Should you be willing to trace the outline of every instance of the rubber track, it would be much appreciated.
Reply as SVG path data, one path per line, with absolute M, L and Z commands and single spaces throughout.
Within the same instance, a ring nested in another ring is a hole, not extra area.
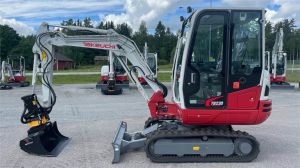
M 151 161 L 155 162 L 164 163 L 168 163 L 173 162 L 171 163 L 190 162 L 249 162 L 257 158 L 257 156 L 259 153 L 259 144 L 254 137 L 245 132 L 237 131 L 231 131 L 227 130 L 225 131 L 221 129 L 207 128 L 203 128 L 196 130 L 186 130 L 182 131 L 174 130 L 158 130 L 148 135 L 147 137 L 145 149 L 147 156 Z M 236 154 L 227 157 L 220 155 L 208 155 L 205 157 L 198 155 L 186 155 L 179 157 L 176 155 L 157 155 L 153 153 L 153 149 L 151 147 L 156 140 L 170 138 L 198 138 L 203 136 L 212 137 L 222 137 L 234 139 L 240 138 L 244 138 L 249 140 L 252 142 L 253 148 L 251 152 L 248 155 L 240 156 Z

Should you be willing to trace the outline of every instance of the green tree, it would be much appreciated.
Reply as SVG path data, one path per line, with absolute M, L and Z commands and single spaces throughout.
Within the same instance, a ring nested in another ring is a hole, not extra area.
M 35 42 L 36 36 L 30 35 L 31 36 L 22 37 L 19 43 L 16 47 L 11 50 L 9 55 L 12 56 L 9 58 L 13 59 L 17 59 L 21 56 L 23 56 L 25 58 L 26 66 L 27 69 L 31 69 L 33 66 L 33 57 L 32 48 Z
M 155 32 L 155 36 L 161 38 L 163 38 L 165 36 L 166 32 L 166 27 L 161 23 L 163 22 L 159 21 L 157 26 L 156 27 Z
M 21 39 L 20 37 L 15 30 L 7 25 L 0 25 L 0 56 L 2 60 L 6 59 L 11 50 L 15 48 L 19 43 Z
M 118 24 L 116 28 L 116 32 L 118 32 L 118 33 L 128 37 L 131 38 L 132 32 L 132 28 L 126 23 L 121 23 L 123 24 Z
M 272 48 L 274 44 L 274 38 L 275 36 L 272 30 L 272 25 L 270 21 L 267 21 L 265 27 L 265 50 L 268 51 L 272 51 Z
M 140 51 L 143 51 L 143 49 L 145 42 L 149 43 L 148 40 L 148 30 L 146 24 L 146 22 L 144 21 L 142 21 L 137 32 L 135 32 L 134 36 L 133 34 L 133 39 L 137 45 Z
M 99 25 L 95 27 L 98 29 L 106 29 L 105 25 L 103 21 L 101 21 Z
M 172 57 L 173 57 L 172 53 L 173 49 L 175 51 L 177 41 L 177 37 L 172 33 L 169 27 L 167 27 L 164 40 L 164 44 L 163 45 L 166 49 L 166 54 L 164 59 L 168 61 L 169 62 L 170 62 Z
M 283 51 L 287 53 L 287 57 L 290 61 L 297 51 L 297 47 L 299 46 L 296 46 L 297 39 L 295 25 L 295 19 L 285 19 L 281 21 L 277 23 L 276 23 L 273 29 L 274 29 L 274 35 L 281 27 L 283 30 L 284 35 L 283 44 Z M 274 40 L 275 42 L 275 37 Z M 274 46 L 274 41 L 273 44 Z
M 92 28 L 93 26 L 92 21 L 90 17 L 86 17 L 83 21 L 83 26 L 86 27 Z
M 154 36 L 155 38 L 155 43 L 156 47 L 155 48 L 157 52 L 158 50 L 158 56 L 159 58 L 167 60 L 167 55 L 166 55 L 167 53 L 165 48 L 163 49 L 160 48 L 164 47 L 166 30 L 165 26 L 163 25 L 161 21 L 159 21 L 156 27 Z

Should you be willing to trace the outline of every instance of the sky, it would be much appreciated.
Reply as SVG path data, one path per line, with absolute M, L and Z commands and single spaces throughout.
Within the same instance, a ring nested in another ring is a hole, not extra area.
M 126 22 L 136 31 L 140 25 L 141 21 L 145 21 L 150 32 L 154 32 L 155 27 L 160 20 L 174 32 L 180 28 L 179 16 L 186 16 L 186 7 L 190 6 L 196 9 L 200 9 L 214 7 L 230 8 L 231 7 L 257 7 L 267 9 L 266 18 L 274 23 L 275 23 L 285 18 L 296 18 L 296 26 L 300 27 L 300 0 L 210 0 L 128 0 L 0 0 L 0 25 L 8 25 L 15 29 L 17 33 L 24 36 L 36 33 L 40 24 L 43 22 L 47 22 L 50 24 L 59 24 L 64 20 L 71 19 L 79 19 L 83 20 L 86 17 L 91 17 L 95 26 L 102 21 L 113 21 L 116 23 L 121 23 Z

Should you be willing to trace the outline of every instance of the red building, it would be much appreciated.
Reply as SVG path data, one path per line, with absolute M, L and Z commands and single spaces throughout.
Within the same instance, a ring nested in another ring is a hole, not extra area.
M 73 67 L 73 60 L 60 53 L 55 52 L 57 53 L 55 53 L 55 58 L 54 69 L 57 70 L 61 70 L 72 69 Z

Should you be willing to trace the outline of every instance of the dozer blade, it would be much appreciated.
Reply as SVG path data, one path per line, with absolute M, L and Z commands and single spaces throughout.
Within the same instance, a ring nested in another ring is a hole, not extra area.
M 41 126 L 38 126 L 37 130 L 29 130 L 28 133 L 28 137 L 20 141 L 20 148 L 24 151 L 30 154 L 38 155 L 43 156 L 56 157 L 62 150 L 65 147 L 69 140 L 69 138 L 62 135 L 58 130 L 56 122 L 52 123 L 50 122 Z
M 120 160 L 121 154 L 131 150 L 135 150 L 141 148 L 145 146 L 146 136 L 148 134 L 156 130 L 157 130 L 158 126 L 157 124 L 151 126 L 147 128 L 142 131 L 132 133 L 128 133 L 127 130 L 127 123 L 123 121 L 120 124 L 112 143 L 113 148 L 114 152 L 114 159 L 113 157 L 112 163 L 116 163 L 120 162 Z

